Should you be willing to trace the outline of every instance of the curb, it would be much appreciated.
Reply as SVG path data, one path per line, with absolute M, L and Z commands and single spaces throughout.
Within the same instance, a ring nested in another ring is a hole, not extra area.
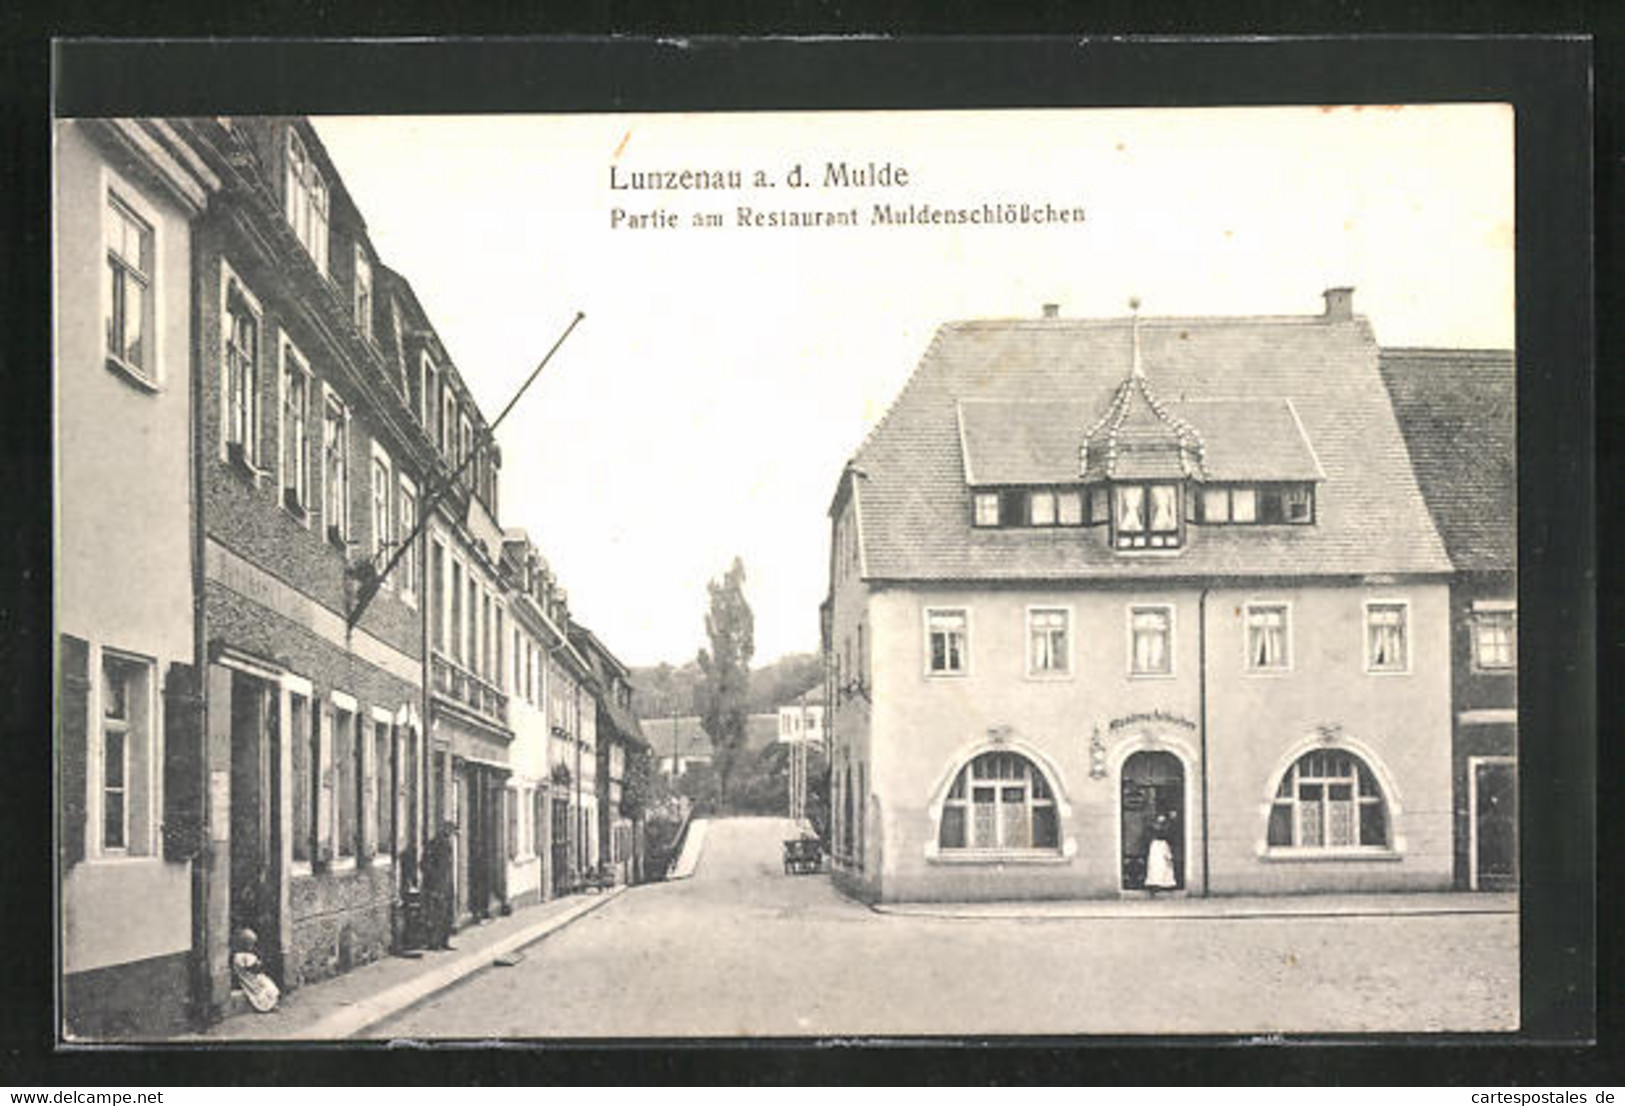
M 492 944 L 469 952 L 424 974 L 349 1005 L 304 1028 L 278 1036 L 277 1040 L 334 1040 L 352 1037 L 489 966 L 496 958 L 536 942 L 612 901 L 628 889 L 623 885 L 585 900 L 580 904 Z
M 1287 903 L 1233 904 L 1217 908 L 1206 906 L 1183 906 L 1177 903 L 1151 905 L 1134 902 L 1098 901 L 1041 909 L 1022 904 L 997 905 L 975 908 L 960 904 L 865 904 L 875 914 L 896 917 L 912 917 L 947 920 L 1056 921 L 1149 919 L 1156 920 L 1217 921 L 1256 919 L 1273 919 L 1517 915 L 1520 907 L 1515 900 L 1509 905 L 1500 902 L 1404 904 L 1333 904 Z

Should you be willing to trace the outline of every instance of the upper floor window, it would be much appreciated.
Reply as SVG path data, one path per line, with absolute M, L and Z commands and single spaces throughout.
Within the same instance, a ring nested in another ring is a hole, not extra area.
M 1511 670 L 1516 667 L 1516 610 L 1509 606 L 1475 606 L 1472 616 L 1472 656 L 1474 668 L 1483 671 Z
M 962 674 L 967 670 L 968 614 L 965 609 L 931 609 L 926 612 L 928 653 L 927 660 L 929 673 L 937 675 Z
M 465 415 L 460 419 L 459 426 L 458 450 L 456 457 L 456 464 L 461 465 L 465 464 L 473 452 L 474 438 L 472 421 Z M 465 480 L 469 478 L 466 472 Z
M 397 571 L 401 596 L 408 603 L 415 602 L 418 585 L 418 544 L 414 535 L 418 520 L 417 490 L 415 484 L 403 473 L 399 478 L 397 522 L 398 530 L 396 541 L 408 547 L 398 564 Z
M 375 566 L 381 569 L 394 543 L 394 529 L 391 509 L 393 480 L 390 461 L 387 455 L 375 445 L 373 454 L 371 471 L 372 540 Z
M 296 130 L 290 126 L 288 136 L 284 197 L 286 217 L 296 236 L 305 247 L 320 271 L 325 274 L 328 268 L 328 240 L 329 194 L 326 182 Z
M 324 490 L 324 523 L 330 540 L 341 545 L 347 542 L 349 534 L 349 415 L 346 407 L 338 395 L 328 392 L 324 407 L 323 468 Z
M 438 405 L 438 384 L 439 376 L 432 359 L 426 351 L 420 357 L 419 421 L 431 439 L 435 438 L 434 421 Z
M 458 402 L 449 385 L 445 391 L 439 437 L 439 447 L 447 462 L 452 465 L 456 464 L 455 450 L 456 446 L 455 442 Z
M 126 371 L 149 384 L 157 384 L 155 357 L 150 336 L 155 329 L 154 264 L 153 228 L 114 194 L 108 193 L 104 215 L 108 288 L 104 314 L 106 356 L 110 364 Z
M 1035 676 L 1064 676 L 1071 671 L 1069 623 L 1069 611 L 1063 608 L 1033 609 L 1028 612 L 1028 674 Z
M 1267 837 L 1268 846 L 1316 849 L 1388 847 L 1388 821 L 1383 796 L 1369 767 L 1355 755 L 1339 749 L 1310 751 L 1298 759 L 1282 777 L 1271 806 Z
M 223 324 L 224 335 L 225 439 L 228 457 L 253 468 L 257 457 L 258 384 L 257 371 L 260 336 L 260 325 L 258 312 L 235 281 L 230 280 L 226 291 Z
M 1121 549 L 1172 548 L 1180 545 L 1179 487 L 1174 484 L 1117 484 L 1115 488 L 1113 525 L 1115 546 Z
M 1165 676 L 1173 673 L 1172 642 L 1173 614 L 1171 606 L 1132 606 L 1129 611 L 1130 629 L 1130 673 L 1136 676 Z
M 974 500 L 974 525 L 981 527 L 997 527 L 1000 523 L 1000 495 L 996 492 L 975 493 Z
M 1366 603 L 1365 638 L 1366 666 L 1368 672 L 1381 673 L 1402 673 L 1409 671 L 1410 659 L 1408 636 L 1408 603 L 1401 601 L 1373 601 Z
M 1257 603 L 1246 606 L 1246 648 L 1247 668 L 1256 671 L 1286 671 L 1290 666 L 1289 635 L 1289 608 L 1283 603 Z
M 353 285 L 354 299 L 354 317 L 356 324 L 363 334 L 369 339 L 373 337 L 373 282 L 371 262 L 362 246 L 358 243 L 355 248 L 354 279 Z
M 960 770 L 944 799 L 937 843 L 942 850 L 1020 851 L 1036 849 L 1051 850 L 1059 848 L 1059 817 L 1053 793 L 1042 773 L 1027 759 L 1013 752 L 988 752 L 977 757 Z
M 282 372 L 281 376 L 282 410 L 281 479 L 284 506 L 303 519 L 310 503 L 310 458 L 309 431 L 311 378 L 308 366 L 290 343 L 284 340 L 282 346 Z

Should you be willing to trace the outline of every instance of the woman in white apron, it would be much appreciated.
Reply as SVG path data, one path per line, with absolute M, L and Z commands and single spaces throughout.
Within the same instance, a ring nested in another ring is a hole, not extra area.
M 1172 850 L 1168 837 L 1171 831 L 1167 818 L 1158 814 L 1153 823 L 1150 843 L 1147 850 L 1145 886 L 1153 897 L 1161 890 L 1174 890 L 1177 885 Z

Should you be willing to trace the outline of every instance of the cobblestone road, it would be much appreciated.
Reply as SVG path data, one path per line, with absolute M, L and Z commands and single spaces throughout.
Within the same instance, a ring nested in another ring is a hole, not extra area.
M 786 824 L 770 818 L 713 822 L 700 870 L 692 880 L 637 888 L 534 947 L 516 967 L 487 969 L 450 991 L 373 1028 L 369 1037 L 550 1038 L 592 1037 L 1234 1033 L 1483 1030 L 1516 1028 L 1518 919 L 1510 914 L 1329 918 L 1118 918 L 958 919 L 879 915 L 836 894 L 825 877 L 785 877 L 778 856 Z

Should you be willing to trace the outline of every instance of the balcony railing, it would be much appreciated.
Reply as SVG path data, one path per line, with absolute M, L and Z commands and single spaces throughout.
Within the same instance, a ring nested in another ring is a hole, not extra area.
M 492 685 L 437 653 L 432 656 L 432 688 L 435 693 L 463 705 L 478 714 L 504 726 L 508 726 L 508 697 Z

